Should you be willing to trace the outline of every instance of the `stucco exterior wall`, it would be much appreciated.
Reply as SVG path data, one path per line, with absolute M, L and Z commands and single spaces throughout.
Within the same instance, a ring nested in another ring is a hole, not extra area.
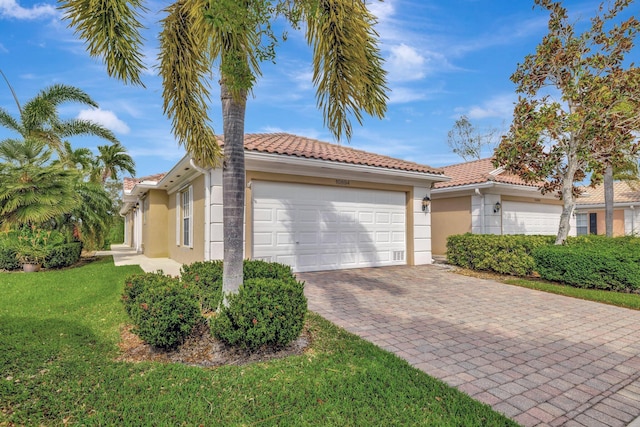
M 189 184 L 193 187 L 193 214 L 192 218 L 193 224 L 193 243 L 192 247 L 184 247 L 177 244 L 176 232 L 179 232 L 176 225 L 177 221 L 176 216 L 176 197 L 179 197 L 180 191 L 175 192 L 168 196 L 168 209 L 167 220 L 165 223 L 167 239 L 168 255 L 171 258 L 183 264 L 189 264 L 198 261 L 204 261 L 204 232 L 205 222 L 204 218 L 205 202 L 205 194 L 204 175 L 200 175 L 183 188 L 187 188 Z
M 167 223 L 168 203 L 168 196 L 164 190 L 149 190 L 146 197 L 142 202 L 143 207 L 142 212 L 143 217 L 142 220 L 143 252 L 146 256 L 151 258 L 168 256 L 166 224 Z
M 472 231 L 471 196 L 462 196 L 443 199 L 436 199 L 432 201 L 431 208 L 431 223 L 434 225 L 431 228 L 431 242 L 433 255 L 442 255 L 446 254 L 446 245 L 447 237 L 451 235 L 463 234 Z
M 625 217 L 624 210 L 614 210 L 613 227 L 613 233 L 614 237 L 623 236 L 625 235 Z M 605 210 L 590 210 L 589 213 L 597 213 L 597 235 L 606 235 L 606 215 Z

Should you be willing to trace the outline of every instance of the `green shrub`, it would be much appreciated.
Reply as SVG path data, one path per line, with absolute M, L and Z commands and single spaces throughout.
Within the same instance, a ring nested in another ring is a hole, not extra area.
M 76 263 L 80 260 L 82 249 L 82 242 L 74 242 L 60 245 L 50 248 L 43 263 L 43 267 L 50 269 L 64 268 L 72 265 Z
M 121 298 L 125 308 L 125 310 L 129 316 L 132 316 L 132 307 L 137 304 L 137 298 L 142 292 L 148 288 L 156 287 L 170 284 L 173 279 L 159 272 L 155 273 L 143 273 L 131 275 L 126 278 L 125 283 L 124 290 Z
M 535 250 L 533 254 L 536 262 L 536 269 L 542 278 L 563 283 L 577 287 L 629 292 L 640 291 L 640 253 L 637 241 L 629 242 L 622 239 L 611 239 L 591 238 L 587 239 L 575 238 L 568 242 L 567 246 L 556 246 L 542 247 Z
M 189 265 L 183 265 L 181 269 L 181 281 L 191 287 L 204 310 L 212 311 L 216 311 L 222 299 L 222 286 L 223 266 L 222 261 L 208 261 L 204 262 L 195 262 Z
M 468 233 L 463 235 L 452 235 L 447 238 L 447 260 L 451 264 L 470 269 L 493 271 L 498 273 L 519 276 L 531 275 L 535 268 L 535 261 L 531 253 L 538 247 L 551 245 L 556 237 L 552 236 L 504 235 L 479 235 Z
M 295 277 L 290 266 L 283 264 L 272 262 L 267 262 L 260 260 L 245 260 L 244 263 L 243 272 L 244 280 L 259 278 L 265 278 L 276 279 L 284 281 L 296 281 Z
M 0 270 L 15 270 L 20 268 L 21 264 L 18 259 L 16 251 L 14 248 L 7 246 L 0 246 Z
M 283 346 L 298 338 L 302 329 L 307 309 L 307 301 L 304 295 L 304 283 L 296 281 L 263 278 L 247 279 L 240 287 L 238 294 L 228 295 L 228 307 L 222 307 L 218 315 L 212 319 L 211 329 L 213 334 L 219 339 L 232 345 L 237 345 L 245 349 L 254 350 L 263 345 Z
M 223 262 L 219 260 L 214 261 L 196 262 L 189 265 L 184 265 L 181 270 L 181 281 L 192 287 L 200 302 L 204 310 L 216 311 L 222 299 L 222 290 Z M 290 266 L 277 263 L 271 263 L 259 260 L 244 260 L 243 267 L 243 272 L 244 280 L 259 278 L 265 278 L 276 279 L 295 282 L 295 277 Z
M 191 289 L 180 284 L 179 280 L 167 276 L 164 284 L 160 285 L 153 280 L 154 285 L 144 287 L 134 299 L 135 303 L 130 305 L 129 312 L 134 325 L 133 332 L 147 343 L 153 346 L 166 349 L 175 347 L 182 343 L 198 322 L 202 321 L 199 304 Z

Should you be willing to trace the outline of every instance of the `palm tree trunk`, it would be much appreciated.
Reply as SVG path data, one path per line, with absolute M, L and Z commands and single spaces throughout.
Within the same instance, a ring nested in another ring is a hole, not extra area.
M 613 176 L 613 168 L 611 165 L 607 165 L 604 173 L 603 180 L 604 189 L 605 207 L 605 221 L 606 237 L 613 237 L 613 207 L 614 199 Z
M 223 228 L 224 232 L 223 267 L 223 284 L 222 289 L 224 296 L 223 304 L 227 305 L 226 295 L 230 293 L 237 293 L 243 281 L 243 262 L 244 254 L 243 247 L 245 191 L 244 138 L 244 129 L 246 98 L 245 92 L 239 100 L 234 98 L 225 84 L 221 81 L 221 94 L 224 136 L 223 193 Z

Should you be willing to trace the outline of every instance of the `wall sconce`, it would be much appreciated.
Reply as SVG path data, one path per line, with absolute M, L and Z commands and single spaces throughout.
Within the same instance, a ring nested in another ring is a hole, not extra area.
M 430 204 L 430 200 L 431 200 L 429 196 L 425 196 L 422 200 L 422 211 L 424 212 L 428 212 L 428 209 Z
M 494 206 L 493 211 L 494 213 L 498 213 L 499 212 L 501 208 L 501 204 L 500 202 L 496 202 Z

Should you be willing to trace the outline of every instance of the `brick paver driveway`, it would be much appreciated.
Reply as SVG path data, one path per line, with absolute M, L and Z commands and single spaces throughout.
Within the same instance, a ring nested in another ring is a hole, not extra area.
M 305 282 L 310 309 L 342 327 L 402 357 L 421 370 L 454 386 L 526 426 L 542 425 L 625 426 L 640 415 L 640 312 L 545 293 L 458 275 L 437 266 L 421 266 L 348 270 L 298 274 Z

